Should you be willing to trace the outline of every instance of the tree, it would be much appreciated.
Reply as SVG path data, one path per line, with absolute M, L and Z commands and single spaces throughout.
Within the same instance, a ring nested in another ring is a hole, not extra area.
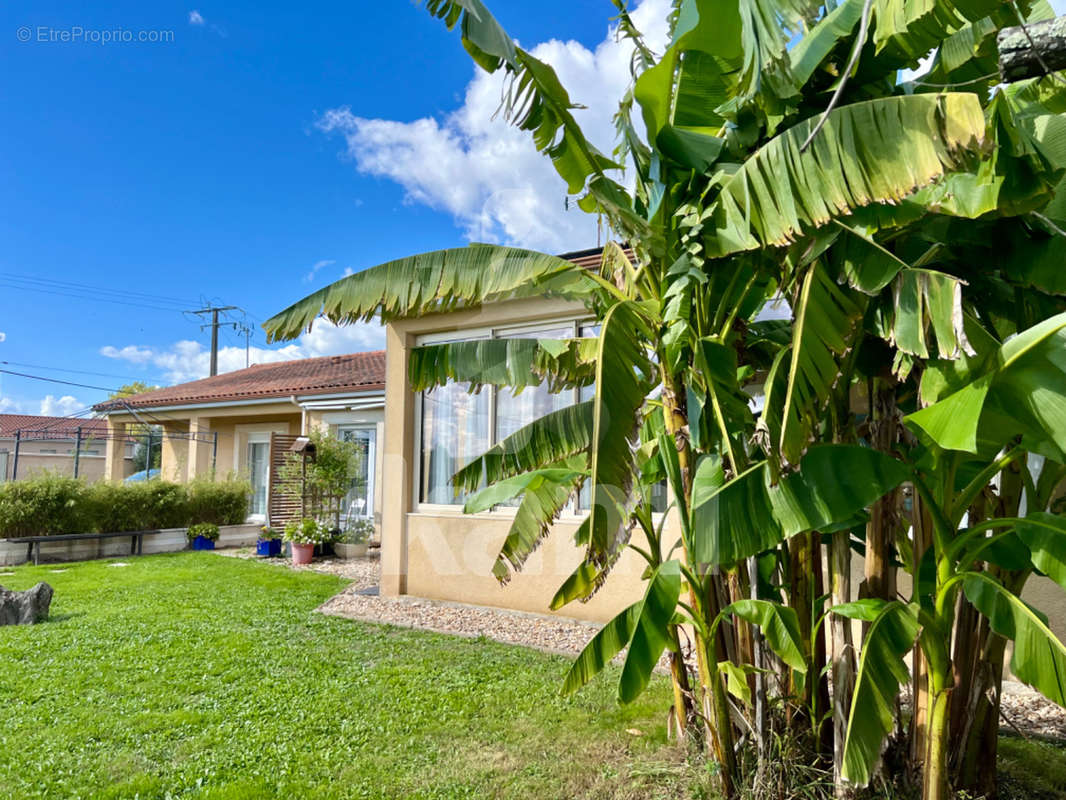
M 596 338 L 556 341 L 509 339 L 426 346 L 413 351 L 408 371 L 415 391 L 455 381 L 506 386 L 596 387 L 593 399 L 538 419 L 456 473 L 455 489 L 473 492 L 467 511 L 522 497 L 493 573 L 503 581 L 526 560 L 577 488 L 588 486 L 592 510 L 576 536 L 586 558 L 555 595 L 554 607 L 592 596 L 628 544 L 648 560 L 646 594 L 593 638 L 566 678 L 566 690 L 578 689 L 626 647 L 618 697 L 625 703 L 643 691 L 661 654 L 671 652 L 675 720 L 719 762 L 723 794 L 737 796 L 741 717 L 764 785 L 773 785 L 772 731 L 786 732 L 832 766 L 838 796 L 874 781 L 889 740 L 907 774 L 881 773 L 886 780 L 921 778 L 924 798 L 941 800 L 954 788 L 993 792 L 998 690 L 1006 637 L 1014 639 L 1013 672 L 1062 705 L 1066 649 L 1018 596 L 1027 577 L 1037 570 L 1066 585 L 1066 525 L 1049 511 L 1066 473 L 1066 284 L 1057 273 L 1066 245 L 1066 207 L 1058 190 L 1066 167 L 1062 78 L 1053 75 L 993 90 L 996 32 L 1023 14 L 1032 22 L 1052 15 L 1045 2 L 852 0 L 826 5 L 788 0 L 680 0 L 665 53 L 653 54 L 619 2 L 618 30 L 634 43 L 633 82 L 618 111 L 619 146 L 610 158 L 590 145 L 552 68 L 517 46 L 479 0 L 427 0 L 428 11 L 461 32 L 464 46 L 481 68 L 506 75 L 503 111 L 551 161 L 584 210 L 602 215 L 632 253 L 609 243 L 598 272 L 526 249 L 481 245 L 413 256 L 357 273 L 303 299 L 265 323 L 271 340 L 294 338 L 319 315 L 344 324 L 381 313 L 383 321 L 517 297 L 551 295 L 581 300 L 600 321 Z M 676 548 L 653 523 L 648 488 L 666 475 L 682 533 Z M 863 587 L 850 586 L 851 549 L 858 542 L 868 554 Z M 758 313 L 781 296 L 790 302 L 791 320 L 763 320 Z M 933 51 L 933 61 L 919 81 L 900 82 L 899 72 Z M 905 721 L 896 699 L 904 681 L 912 683 L 915 713 Z M 684 653 L 676 626 L 691 625 L 694 647 Z M 623 161 L 632 172 L 632 193 L 615 178 Z
M 116 391 L 109 394 L 109 399 L 122 399 L 149 392 L 160 388 L 154 385 L 150 385 L 141 381 L 133 381 L 123 385 Z
M 127 426 L 127 433 L 136 440 L 133 456 L 135 472 L 161 468 L 161 459 L 163 430 L 162 426 L 135 423 Z M 133 381 L 122 386 L 116 391 L 109 394 L 109 399 L 123 399 L 155 390 L 160 387 L 140 381 Z

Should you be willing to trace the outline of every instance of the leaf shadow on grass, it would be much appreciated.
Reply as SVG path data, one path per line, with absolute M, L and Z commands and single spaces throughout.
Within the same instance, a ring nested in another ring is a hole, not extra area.
M 54 614 L 48 614 L 50 615 L 36 624 L 41 625 L 66 622 L 77 617 L 85 616 L 86 612 L 82 611 Z

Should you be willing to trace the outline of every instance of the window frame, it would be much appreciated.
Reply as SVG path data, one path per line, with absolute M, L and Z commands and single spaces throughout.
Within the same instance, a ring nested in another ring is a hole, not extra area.
M 517 334 L 532 334 L 554 328 L 569 327 L 568 338 L 577 338 L 583 326 L 596 322 L 595 318 L 587 315 L 576 316 L 570 315 L 537 320 L 426 334 L 416 337 L 414 347 L 436 344 L 513 337 Z M 462 503 L 428 503 L 421 500 L 422 493 L 424 392 L 411 392 L 415 400 L 414 415 L 414 443 L 412 509 L 413 513 L 463 515 Z M 486 438 L 490 449 L 496 444 L 497 404 L 497 387 L 485 385 L 481 391 L 488 392 L 488 405 Z M 515 517 L 517 506 L 497 506 L 489 510 L 466 516 L 509 519 Z M 578 509 L 576 499 L 572 498 L 559 517 L 564 521 L 581 521 L 589 512 Z M 571 389 L 573 404 L 580 402 L 580 387 Z

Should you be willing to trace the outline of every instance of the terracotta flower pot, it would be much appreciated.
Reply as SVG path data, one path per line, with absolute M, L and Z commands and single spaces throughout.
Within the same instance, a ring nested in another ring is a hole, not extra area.
M 304 543 L 292 543 L 291 547 L 292 553 L 292 563 L 295 565 L 303 565 L 310 564 L 312 560 L 315 545 L 312 543 L 302 544 Z

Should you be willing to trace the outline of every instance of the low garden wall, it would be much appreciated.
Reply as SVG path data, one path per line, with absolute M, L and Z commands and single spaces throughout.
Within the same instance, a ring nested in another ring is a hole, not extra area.
M 44 475 L 36 478 L 0 484 L 0 566 L 25 562 L 27 554 L 27 545 L 2 541 L 9 538 L 82 533 L 105 533 L 131 531 L 161 531 L 144 537 L 142 550 L 143 554 L 178 551 L 187 548 L 186 529 L 192 523 L 210 522 L 220 526 L 219 547 L 254 544 L 259 530 L 259 525 L 246 523 L 250 488 L 246 482 L 198 480 L 185 484 L 154 481 L 135 483 L 88 483 L 59 475 Z M 42 542 L 40 552 L 41 561 L 65 561 L 130 554 L 130 538 L 116 537 L 108 539 Z
M 41 544 L 40 557 L 41 563 L 54 563 L 112 557 L 128 557 L 130 553 L 130 539 L 123 537 L 101 540 L 86 540 L 47 542 Z M 144 537 L 142 555 L 182 551 L 188 548 L 186 528 L 168 528 Z M 230 525 L 221 525 L 216 547 L 238 547 L 255 545 L 261 526 L 255 522 Z M 12 566 L 27 562 L 27 544 L 14 544 L 0 539 L 0 566 Z

